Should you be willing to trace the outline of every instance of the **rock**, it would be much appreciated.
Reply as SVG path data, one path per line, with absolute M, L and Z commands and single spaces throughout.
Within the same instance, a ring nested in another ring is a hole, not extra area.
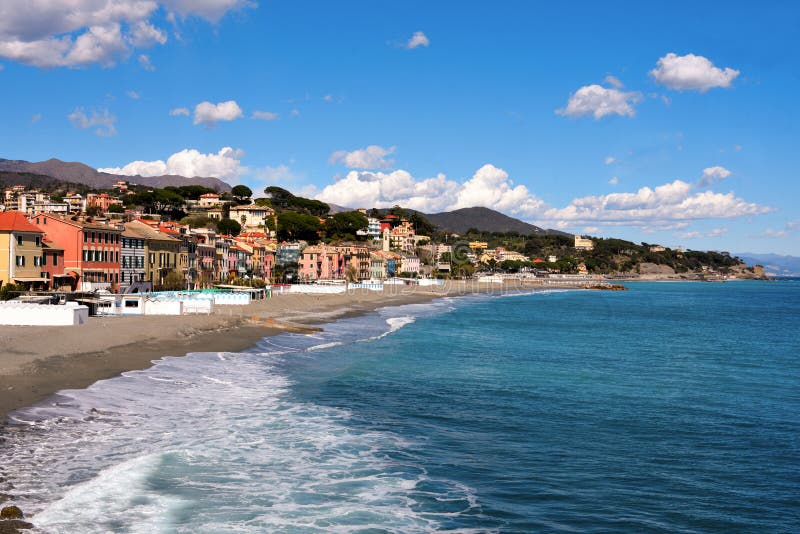
M 34 525 L 25 521 L 21 520 L 14 519 L 12 520 L 0 520 L 0 534 L 16 534 L 23 530 L 26 530 L 34 528 Z
M 0 493 L 0 504 L 11 501 L 13 500 L 13 496 L 4 493 Z
M 24 517 L 22 512 L 20 508 L 14 505 L 4 507 L 0 512 L 0 519 L 23 519 Z

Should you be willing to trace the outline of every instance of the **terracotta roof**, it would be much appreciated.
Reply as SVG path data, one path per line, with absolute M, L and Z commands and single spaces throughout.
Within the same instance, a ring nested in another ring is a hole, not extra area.
M 0 231 L 4 231 L 9 232 L 13 231 L 37 233 L 43 233 L 43 231 L 28 221 L 24 213 L 17 211 L 8 211 L 0 213 Z
M 125 224 L 125 229 L 138 235 L 142 238 L 161 241 L 177 242 L 180 241 L 163 233 L 140 221 L 136 220 L 137 221 L 132 221 Z

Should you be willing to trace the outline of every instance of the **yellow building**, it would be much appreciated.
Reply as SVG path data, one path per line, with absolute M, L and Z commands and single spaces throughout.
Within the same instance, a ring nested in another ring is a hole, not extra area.
M 589 251 L 593 250 L 594 246 L 594 242 L 590 239 L 578 235 L 574 235 L 574 248 L 577 250 L 585 250 Z
M 27 220 L 24 213 L 16 211 L 0 212 L 0 286 L 7 284 L 22 284 L 28 286 L 43 286 L 49 281 L 42 277 L 42 242 L 43 232 Z
M 174 271 L 183 277 L 183 270 L 187 262 L 186 254 L 182 249 L 182 241 L 174 238 L 139 220 L 135 220 L 124 224 L 126 230 L 141 237 L 145 242 L 145 265 L 144 281 L 149 281 L 156 287 L 163 285 L 168 274 Z

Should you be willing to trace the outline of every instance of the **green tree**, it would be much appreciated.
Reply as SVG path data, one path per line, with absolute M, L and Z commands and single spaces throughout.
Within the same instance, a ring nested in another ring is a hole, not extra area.
M 160 288 L 163 290 L 180 290 L 185 288 L 185 280 L 182 274 L 174 270 L 168 273 L 163 282 Z
M 322 225 L 317 217 L 291 211 L 286 211 L 278 214 L 278 238 L 282 240 L 303 240 L 311 242 L 316 242 L 319 238 L 319 234 Z
M 350 212 L 340 212 L 327 219 L 325 223 L 325 228 L 326 236 L 331 239 L 343 239 L 350 240 L 359 239 L 364 240 L 369 236 L 361 236 L 356 233 L 360 230 L 365 230 L 368 226 L 368 218 L 358 211 L 352 211 Z
M 125 211 L 123 206 L 118 204 L 111 204 L 109 207 L 108 212 L 111 213 L 124 213 L 124 210 Z
M 239 204 L 249 204 L 251 198 L 253 193 L 251 189 L 244 185 L 238 185 L 233 187 L 231 193 L 235 201 Z
M 223 218 L 216 223 L 217 230 L 220 234 L 236 236 L 241 232 L 241 227 L 240 223 L 234 220 L 227 218 Z

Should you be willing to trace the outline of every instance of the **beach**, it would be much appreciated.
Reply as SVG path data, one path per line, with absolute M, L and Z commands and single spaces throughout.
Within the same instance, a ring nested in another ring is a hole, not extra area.
M 438 297 L 476 292 L 497 292 L 521 288 L 516 284 L 512 287 L 493 284 L 467 284 L 463 282 L 449 282 L 444 286 L 421 287 L 415 286 L 388 286 L 384 291 L 352 290 L 342 294 L 322 295 L 288 294 L 253 302 L 246 306 L 218 306 L 212 315 L 109 317 L 92 317 L 86 325 L 71 327 L 42 326 L 38 327 L 0 326 L 0 421 L 5 420 L 10 412 L 41 402 L 60 390 L 83 388 L 97 381 L 115 376 L 126 371 L 148 368 L 152 361 L 167 356 L 182 356 L 191 352 L 241 351 L 252 347 L 261 338 L 287 332 L 314 332 L 312 325 L 330 322 L 339 318 L 366 313 L 381 307 L 424 302 Z

